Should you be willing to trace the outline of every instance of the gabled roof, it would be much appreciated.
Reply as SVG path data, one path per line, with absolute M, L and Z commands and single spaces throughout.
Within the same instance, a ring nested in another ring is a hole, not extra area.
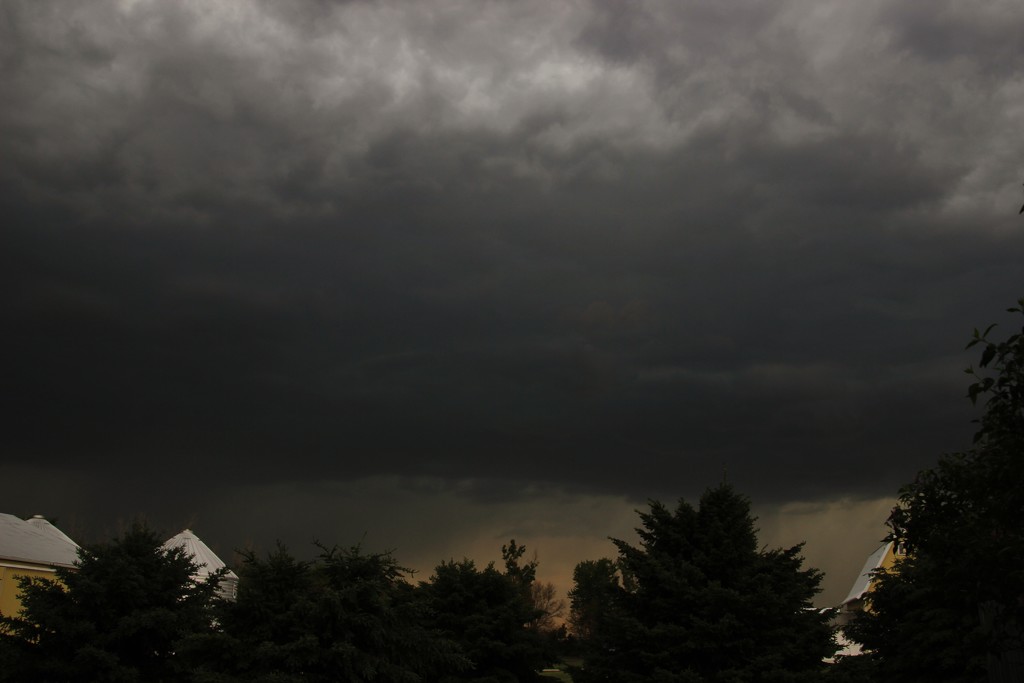
M 0 513 L 0 560 L 57 567 L 72 567 L 78 558 L 78 545 L 46 520 L 40 517 L 27 521 L 10 514 Z
M 882 565 L 883 561 L 893 545 L 891 541 L 880 547 L 868 557 L 860 574 L 856 580 L 847 597 L 843 600 L 842 604 L 846 604 L 852 601 L 862 598 L 867 591 L 869 590 L 872 578 L 871 573 Z
M 164 542 L 163 547 L 169 549 L 183 546 L 199 567 L 196 576 L 203 578 L 220 569 L 227 566 L 204 542 L 188 528 Z M 237 575 L 229 569 L 225 577 L 237 580 Z

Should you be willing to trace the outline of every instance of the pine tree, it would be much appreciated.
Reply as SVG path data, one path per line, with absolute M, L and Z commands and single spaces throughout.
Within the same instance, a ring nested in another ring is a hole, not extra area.
M 822 574 L 815 569 L 802 569 L 801 545 L 784 550 L 759 550 L 749 501 L 725 484 L 704 492 L 697 510 L 682 500 L 673 512 L 655 500 L 648 511 L 640 514 L 639 547 L 613 538 L 619 553 L 620 576 L 609 592 L 609 602 L 600 612 L 599 641 L 585 645 L 584 667 L 573 678 L 581 682 L 602 681 L 685 683 L 728 681 L 812 681 L 822 672 L 822 659 L 836 650 L 826 615 L 812 608 L 811 599 L 818 592 Z
M 1 627 L 6 655 L 0 680 L 21 681 L 168 681 L 191 680 L 176 654 L 177 646 L 185 638 L 210 631 L 218 576 L 200 582 L 195 579 L 196 566 L 183 548 L 165 549 L 157 533 L 138 522 L 117 539 L 80 550 L 76 569 L 57 569 L 56 580 L 34 579 L 22 580 L 22 611 L 19 617 L 3 617 Z
M 423 605 L 416 598 L 414 587 L 405 580 L 407 573 L 389 553 L 363 553 L 360 548 L 321 548 L 321 555 L 312 562 L 298 561 L 281 545 L 264 559 L 249 551 L 243 555 L 237 601 L 224 604 L 219 614 L 220 633 L 189 641 L 183 655 L 201 673 L 204 680 L 223 682 L 270 683 L 345 681 L 353 683 L 432 683 L 470 666 L 455 643 L 428 627 Z
M 526 548 L 513 541 L 502 549 L 506 572 L 500 572 L 492 562 L 480 570 L 472 560 L 450 561 L 439 564 L 429 580 L 420 584 L 420 596 L 432 616 L 430 623 L 447 637 L 455 641 L 472 663 L 471 668 L 460 674 L 440 679 L 445 683 L 449 681 L 500 682 L 525 682 L 539 679 L 538 671 L 554 659 L 552 642 L 535 625 L 542 612 L 534 604 L 531 588 L 535 579 L 537 561 L 521 563 Z

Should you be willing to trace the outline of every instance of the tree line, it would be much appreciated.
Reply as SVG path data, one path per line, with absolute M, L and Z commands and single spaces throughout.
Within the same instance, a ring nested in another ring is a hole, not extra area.
M 803 680 L 822 669 L 822 658 L 835 651 L 827 615 L 810 607 L 822 573 L 803 568 L 798 546 L 787 550 L 759 551 L 749 501 L 725 483 L 704 493 L 697 510 L 682 501 L 673 512 L 656 501 L 641 515 L 640 546 L 615 541 L 620 560 L 583 561 L 577 566 L 568 623 L 559 623 L 561 607 L 553 586 L 537 580 L 537 559 L 526 560 L 526 547 L 513 540 L 502 547 L 502 562 L 479 566 L 471 559 L 442 561 L 427 580 L 416 582 L 390 553 L 366 553 L 359 547 L 319 547 L 319 556 L 309 561 L 296 559 L 283 545 L 266 554 L 242 552 L 236 600 L 223 600 L 216 591 L 221 574 L 198 580 L 194 563 L 183 548 L 164 548 L 158 533 L 138 523 L 110 542 L 82 548 L 76 569 L 58 569 L 55 580 L 32 578 L 22 580 L 22 613 L 0 618 L 0 681 L 169 681 L 279 683 L 296 681 L 498 683 L 538 681 L 542 668 L 575 654 L 575 681 L 606 681 Z
M 312 561 L 298 560 L 282 544 L 264 555 L 243 551 L 236 600 L 224 600 L 215 592 L 223 572 L 197 579 L 197 566 L 183 548 L 164 548 L 158 533 L 138 522 L 117 538 L 82 549 L 76 569 L 57 569 L 56 580 L 22 579 L 22 613 L 0 618 L 0 681 L 169 681 L 282 683 L 304 681 L 456 682 L 536 680 L 538 670 L 555 659 L 553 634 L 535 600 L 550 592 L 536 577 L 537 560 L 524 561 L 525 547 L 512 541 L 503 547 L 503 569 L 490 563 L 480 568 L 470 559 L 439 563 L 430 579 L 413 585 L 410 571 L 400 566 L 391 553 L 366 553 L 359 547 L 318 547 L 319 555 Z
M 194 563 L 182 548 L 165 549 L 156 533 L 139 523 L 111 542 L 82 548 L 77 568 L 57 570 L 56 580 L 23 579 L 21 614 L 0 617 L 0 681 L 169 681 L 273 683 L 330 681 L 396 683 L 511 683 L 539 680 L 541 668 L 563 658 L 571 662 L 574 683 L 769 683 L 900 681 L 1022 681 L 1024 664 L 1024 328 L 1000 342 L 991 338 L 992 327 L 974 334 L 969 346 L 982 348 L 967 396 L 984 407 L 972 449 L 943 457 L 904 488 L 889 520 L 889 539 L 908 550 L 892 570 L 877 573 L 866 611 L 847 628 L 847 635 L 864 645 L 865 654 L 824 664 L 837 650 L 830 612 L 811 605 L 824 575 L 804 564 L 800 545 L 785 549 L 760 548 L 748 499 L 725 483 L 707 490 L 695 507 L 682 499 L 673 508 L 654 500 L 639 514 L 638 543 L 612 538 L 617 557 L 582 561 L 576 566 L 567 622 L 559 625 L 559 602 L 552 586 L 536 580 L 537 559 L 526 560 L 526 547 L 513 540 L 502 547 L 502 562 L 479 566 L 471 559 L 441 562 L 427 580 L 416 582 L 390 553 L 366 553 L 359 547 L 321 547 L 315 560 L 298 560 L 280 545 L 269 553 L 242 552 L 236 600 L 217 597 L 218 575 L 198 581 Z M 1010 312 L 1024 314 L 1024 298 Z

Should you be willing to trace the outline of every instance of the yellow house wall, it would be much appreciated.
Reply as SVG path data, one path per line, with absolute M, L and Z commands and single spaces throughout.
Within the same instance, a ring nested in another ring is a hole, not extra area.
M 898 556 L 896 553 L 897 546 L 894 542 L 889 548 L 882 560 L 879 566 L 881 569 L 888 570 L 893 568 Z
M 897 553 L 897 545 L 892 542 L 878 566 L 879 569 L 888 570 L 892 570 L 899 556 Z M 860 600 L 857 608 L 870 612 L 870 604 Z M 868 589 L 868 594 L 872 590 L 874 586 L 873 580 Z
M 18 579 L 24 576 L 37 577 L 53 579 L 55 575 L 53 569 L 49 568 L 24 566 L 0 563 L 0 614 L 7 616 L 16 616 L 21 607 Z

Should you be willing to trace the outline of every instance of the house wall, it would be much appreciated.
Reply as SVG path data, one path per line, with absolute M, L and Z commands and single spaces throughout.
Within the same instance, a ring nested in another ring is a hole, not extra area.
M 896 561 L 901 555 L 898 551 L 898 546 L 894 543 L 885 555 L 879 565 L 880 569 L 888 570 L 892 568 Z
M 844 626 L 854 619 L 857 614 L 863 611 L 870 611 L 869 603 L 865 601 L 866 594 L 870 592 L 873 581 L 868 584 L 865 595 L 854 599 L 849 599 L 839 606 L 833 620 L 833 624 L 840 627 Z M 882 569 L 891 570 L 902 554 L 896 544 L 889 544 L 885 553 L 874 567 L 865 566 L 865 571 L 870 571 Z M 868 562 L 872 561 L 869 556 Z M 855 585 L 853 590 L 857 590 Z
M 28 565 L 0 561 L 0 613 L 4 616 L 16 616 L 21 608 L 19 583 L 18 578 L 26 576 L 52 579 L 55 575 L 54 569 L 47 567 L 35 567 Z
M 876 570 L 891 570 L 900 556 L 897 545 L 894 543 L 889 546 L 887 551 L 877 566 Z M 859 599 L 849 604 L 850 611 L 854 612 L 863 610 L 870 611 L 870 604 L 864 601 L 864 599 Z M 872 581 L 869 587 L 868 592 L 869 594 L 874 582 Z

